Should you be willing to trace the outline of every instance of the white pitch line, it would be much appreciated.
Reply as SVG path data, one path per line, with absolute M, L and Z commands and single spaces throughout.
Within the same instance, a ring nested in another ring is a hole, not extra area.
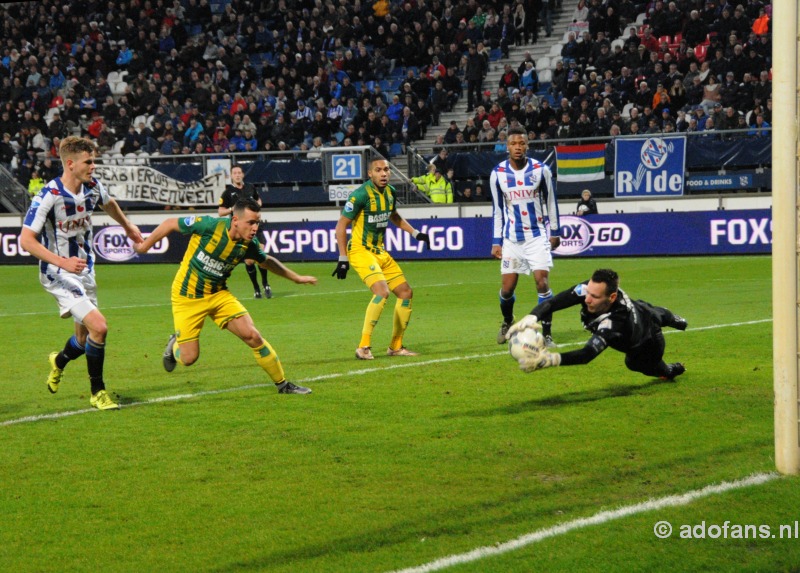
M 731 482 L 725 482 L 680 494 L 654 499 L 633 505 L 624 506 L 614 510 L 600 512 L 586 518 L 580 518 L 547 528 L 538 530 L 497 545 L 480 547 L 465 553 L 451 555 L 422 565 L 394 571 L 390 573 L 427 573 L 444 569 L 456 565 L 468 563 L 513 551 L 543 540 L 565 534 L 577 529 L 600 524 L 638 514 L 661 509 L 689 504 L 699 499 L 737 489 L 764 484 L 779 477 L 776 473 L 761 473 Z
M 337 372 L 293 380 L 298 383 L 307 383 L 338 378 L 355 376 L 397 369 L 411 368 L 457 361 L 494 357 L 507 354 L 506 350 L 494 352 L 434 359 L 411 362 L 406 362 L 342 372 Z M 275 386 L 271 382 L 240 386 L 224 389 L 220 389 L 159 397 L 141 401 L 128 403 L 120 406 L 124 409 L 137 406 L 142 406 L 222 394 L 261 388 L 267 388 Z M 96 409 L 83 409 L 71 411 L 50 413 L 0 421 L 0 427 L 64 418 L 77 415 L 98 412 Z M 688 332 L 694 331 L 743 326 L 771 322 L 772 318 L 759 320 L 690 328 Z M 558 348 L 584 345 L 585 341 L 558 344 Z M 664 333 L 668 334 L 679 332 L 670 330 Z

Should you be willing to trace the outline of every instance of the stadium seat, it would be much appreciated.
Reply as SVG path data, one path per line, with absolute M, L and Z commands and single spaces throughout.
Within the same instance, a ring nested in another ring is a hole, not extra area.
M 550 65 L 550 69 L 551 69 L 555 70 L 557 66 L 558 63 L 562 61 L 562 57 L 559 55 L 557 56 L 553 56 L 551 59 Z
M 552 46 L 551 47 L 549 53 L 550 56 L 556 56 L 556 55 L 560 56 L 563 48 L 563 44 L 559 43 L 557 43 Z
M 677 32 L 674 37 L 673 39 L 673 43 L 678 44 L 682 41 L 682 32 Z
M 622 113 L 621 111 L 621 116 L 625 118 L 630 118 L 630 112 L 633 107 L 634 107 L 634 103 L 627 103 L 623 108 Z
M 125 94 L 127 89 L 128 84 L 124 81 L 120 81 L 110 87 L 113 95 L 119 96 Z
M 646 12 L 643 12 L 639 14 L 638 13 L 635 23 L 640 26 L 644 23 L 647 18 L 647 16 Z
M 107 75 L 106 80 L 109 84 L 113 82 L 114 83 L 121 81 L 121 80 L 119 72 L 115 71 L 110 71 Z
M 548 69 L 545 69 L 538 72 L 539 80 L 540 84 L 545 82 L 549 83 L 552 79 L 552 70 Z
M 624 44 L 625 44 L 624 40 L 618 38 L 611 42 L 612 53 L 614 49 L 618 44 L 621 48 L 624 48 Z
M 536 63 L 535 68 L 541 75 L 541 71 L 548 69 L 550 69 L 551 65 L 551 60 L 549 56 L 541 56 Z
M 699 45 L 695 47 L 695 56 L 698 61 L 702 63 L 706 58 L 708 49 L 708 45 L 703 44 L 699 44 Z
M 402 154 L 402 145 L 399 143 L 394 143 L 390 146 L 389 151 L 389 156 L 392 157 Z

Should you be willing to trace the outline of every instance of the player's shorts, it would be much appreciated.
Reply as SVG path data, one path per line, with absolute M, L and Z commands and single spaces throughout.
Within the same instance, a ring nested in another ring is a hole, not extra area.
M 248 314 L 247 310 L 238 299 L 226 290 L 224 290 L 202 298 L 188 298 L 172 293 L 172 310 L 175 330 L 178 334 L 177 343 L 181 344 L 198 339 L 206 317 L 211 318 L 221 329 L 225 327 L 229 321 L 243 315 Z
M 55 275 L 40 274 L 40 281 L 46 291 L 52 295 L 57 301 L 61 318 L 66 318 L 71 315 L 76 323 L 82 323 L 83 319 L 93 310 L 98 309 L 97 296 L 97 288 L 94 273 L 91 272 L 79 275 L 64 271 Z
M 523 242 L 513 242 L 505 239 L 502 247 L 501 274 L 531 274 L 532 271 L 541 270 L 549 271 L 553 267 L 550 242 L 546 236 L 538 236 Z
M 381 254 L 376 254 L 364 249 L 361 248 L 348 251 L 348 256 L 351 268 L 356 271 L 367 287 L 371 288 L 372 285 L 382 280 L 386 281 L 390 291 L 406 281 L 403 273 L 400 267 L 390 254 L 384 250 Z

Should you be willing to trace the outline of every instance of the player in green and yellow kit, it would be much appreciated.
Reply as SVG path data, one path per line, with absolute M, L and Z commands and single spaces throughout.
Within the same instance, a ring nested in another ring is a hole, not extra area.
M 170 373 L 178 362 L 187 366 L 192 365 L 199 357 L 199 336 L 206 317 L 211 318 L 220 328 L 227 329 L 245 342 L 253 351 L 256 360 L 275 383 L 280 393 L 307 394 L 312 390 L 286 382 L 282 365 L 275 351 L 257 330 L 247 310 L 228 289 L 226 282 L 235 266 L 246 259 L 254 260 L 262 267 L 299 284 L 316 284 L 316 277 L 299 275 L 262 251 L 256 237 L 258 229 L 260 206 L 251 199 L 240 199 L 234 206 L 231 218 L 199 217 L 171 218 L 164 221 L 142 242 L 135 245 L 134 249 L 141 254 L 145 253 L 156 243 L 174 231 L 191 235 L 189 245 L 172 285 L 171 295 L 175 333 L 170 337 L 163 356 L 163 367 Z
M 384 248 L 384 237 L 389 221 L 429 246 L 429 235 L 414 229 L 396 210 L 395 190 L 389 183 L 390 167 L 387 160 L 375 159 L 370 162 L 368 171 L 369 179 L 349 195 L 336 227 L 336 237 L 339 250 L 339 261 L 332 275 L 344 280 L 351 265 L 374 295 L 368 305 L 360 341 L 355 353 L 357 359 L 372 360 L 371 337 L 391 291 L 398 297 L 394 312 L 393 333 L 387 356 L 414 356 L 418 354 L 403 347 L 403 337 L 411 315 L 411 301 L 413 293 L 398 264 Z M 346 229 L 352 224 L 351 239 L 347 241 Z

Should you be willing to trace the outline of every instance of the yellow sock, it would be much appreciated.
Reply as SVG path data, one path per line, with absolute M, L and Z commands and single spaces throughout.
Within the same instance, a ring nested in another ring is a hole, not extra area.
M 394 311 L 393 332 L 390 347 L 393 351 L 402 348 L 402 341 L 404 333 L 408 325 L 412 311 L 411 303 L 411 299 L 398 299 L 396 303 Z
M 283 382 L 285 378 L 284 372 L 280 360 L 272 347 L 267 341 L 262 339 L 263 344 L 257 348 L 253 349 L 253 353 L 257 362 L 262 369 L 265 370 L 273 382 L 278 383 Z
M 370 302 L 367 307 L 364 324 L 363 325 L 361 339 L 358 347 L 370 347 L 372 334 L 377 323 L 382 313 L 386 303 L 386 299 L 376 295 Z
M 177 343 L 173 345 L 173 347 L 172 352 L 174 357 L 178 363 L 184 366 L 185 366 L 180 357 L 180 349 L 178 344 Z

